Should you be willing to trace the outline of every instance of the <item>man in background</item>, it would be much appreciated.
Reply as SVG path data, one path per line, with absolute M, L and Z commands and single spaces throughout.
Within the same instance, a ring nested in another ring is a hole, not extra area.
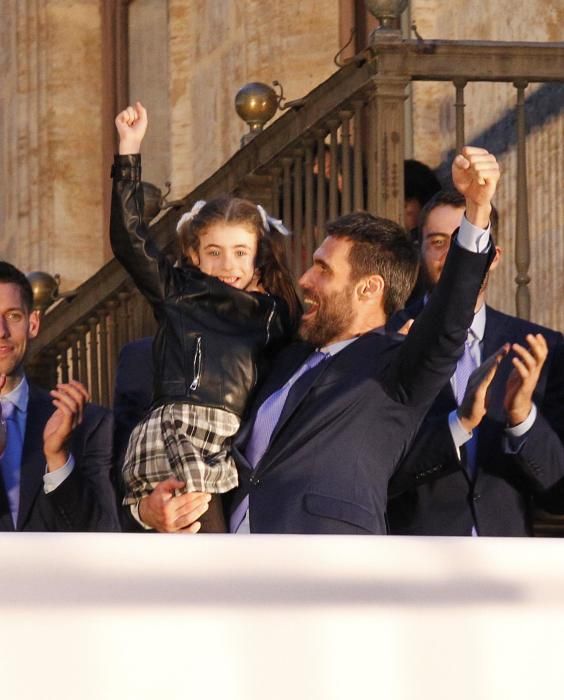
M 478 298 L 464 353 L 450 382 L 440 393 L 407 455 L 390 485 L 388 513 L 391 534 L 524 536 L 532 534 L 531 501 L 549 489 L 564 475 L 564 346 L 562 334 L 495 310 L 486 304 L 487 278 Z M 457 192 L 439 192 L 423 209 L 420 224 L 421 267 L 428 292 L 392 320 L 391 327 L 396 330 L 409 319 L 417 317 L 426 304 L 429 294 L 439 281 L 454 232 L 460 224 L 464 211 L 465 201 Z M 467 381 L 472 371 L 506 343 L 510 343 L 515 359 L 503 361 L 487 392 L 481 381 Z M 498 246 L 490 273 L 499 265 L 502 252 Z M 496 234 L 497 216 L 492 217 L 492 237 Z
M 112 440 L 112 421 L 110 412 L 87 403 L 89 394 L 80 383 L 75 381 L 58 385 L 50 394 L 29 383 L 25 375 L 24 362 L 29 341 L 38 335 L 40 323 L 39 313 L 33 309 L 33 297 L 31 287 L 25 275 L 11 264 L 0 260 L 0 398 L 5 446 L 0 456 L 0 530 L 59 531 L 118 530 L 115 496 L 110 479 Z

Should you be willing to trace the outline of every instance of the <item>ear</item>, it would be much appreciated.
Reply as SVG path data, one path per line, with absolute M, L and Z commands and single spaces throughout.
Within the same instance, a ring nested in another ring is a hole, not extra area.
M 495 255 L 490 266 L 489 271 L 491 271 L 497 267 L 500 262 L 502 254 L 502 250 L 499 246 L 495 246 Z
M 384 279 L 379 275 L 372 275 L 362 279 L 357 283 L 356 290 L 356 296 L 360 302 L 372 302 L 376 300 L 380 300 L 382 298 L 384 291 Z
M 37 310 L 32 310 L 29 316 L 28 333 L 28 338 L 31 339 L 35 338 L 38 334 L 40 326 L 40 312 Z
M 184 251 L 185 256 L 194 266 L 199 267 L 200 261 L 199 252 L 190 247 Z

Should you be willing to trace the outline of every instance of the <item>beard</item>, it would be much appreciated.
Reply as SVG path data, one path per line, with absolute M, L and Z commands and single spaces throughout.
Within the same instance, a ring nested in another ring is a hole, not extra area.
M 350 285 L 341 291 L 336 291 L 324 297 L 320 297 L 307 290 L 306 295 L 318 303 L 316 314 L 310 319 L 302 319 L 299 329 L 299 335 L 301 339 L 317 347 L 322 347 L 327 345 L 335 339 L 342 339 L 353 320 L 353 311 L 351 298 L 354 286 Z

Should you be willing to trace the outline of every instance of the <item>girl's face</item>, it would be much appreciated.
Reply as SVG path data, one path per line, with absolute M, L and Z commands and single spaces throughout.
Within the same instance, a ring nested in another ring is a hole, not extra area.
M 257 236 L 253 231 L 241 224 L 232 224 L 216 223 L 208 227 L 205 232 L 200 235 L 198 254 L 193 262 L 204 272 L 219 279 L 225 283 L 243 290 L 250 286 L 255 274 L 255 262 L 257 251 Z

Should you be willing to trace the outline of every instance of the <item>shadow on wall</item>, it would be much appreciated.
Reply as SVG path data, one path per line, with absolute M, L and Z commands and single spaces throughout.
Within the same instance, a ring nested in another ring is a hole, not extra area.
M 564 84 L 558 83 L 550 83 L 543 85 L 525 100 L 525 110 L 526 130 L 527 136 L 535 129 L 541 127 L 550 120 L 564 112 Z M 517 145 L 517 130 L 516 125 L 517 117 L 516 107 L 508 110 L 499 120 L 471 141 L 472 145 L 485 148 L 498 158 Z M 452 160 L 456 153 L 456 149 L 451 149 L 435 172 L 440 181 L 444 183 L 450 182 L 450 171 Z

